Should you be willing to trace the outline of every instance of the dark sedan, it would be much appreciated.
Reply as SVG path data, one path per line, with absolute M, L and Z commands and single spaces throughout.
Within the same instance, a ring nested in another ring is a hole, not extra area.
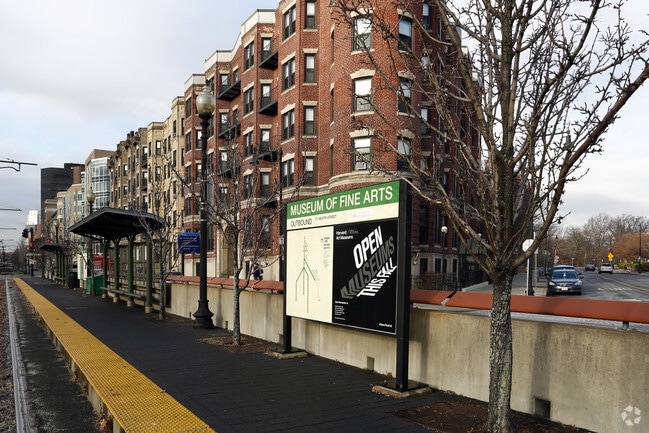
M 582 291 L 582 283 L 581 276 L 577 271 L 570 269 L 555 269 L 553 272 L 551 277 L 548 281 L 546 295 L 563 294 L 576 294 L 581 295 Z

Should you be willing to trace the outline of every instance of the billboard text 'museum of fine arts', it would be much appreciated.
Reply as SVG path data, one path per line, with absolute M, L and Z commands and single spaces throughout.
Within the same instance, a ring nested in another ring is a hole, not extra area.
M 287 259 L 286 288 L 287 315 L 392 334 L 396 333 L 397 260 L 398 250 L 400 183 L 396 181 L 291 203 L 287 204 L 286 235 L 286 255 Z

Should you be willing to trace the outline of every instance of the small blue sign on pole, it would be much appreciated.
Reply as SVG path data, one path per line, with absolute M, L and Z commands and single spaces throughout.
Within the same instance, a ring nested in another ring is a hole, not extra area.
M 183 232 L 178 234 L 178 246 L 179 252 L 184 254 L 199 253 L 200 251 L 200 234 L 193 232 Z

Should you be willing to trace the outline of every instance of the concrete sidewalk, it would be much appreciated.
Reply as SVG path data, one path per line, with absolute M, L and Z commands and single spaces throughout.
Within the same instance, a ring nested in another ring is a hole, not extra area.
M 527 293 L 527 273 L 523 272 L 515 275 L 512 282 L 512 295 L 521 295 L 525 296 Z M 540 278 L 533 278 L 532 285 L 534 292 L 534 296 L 545 296 L 547 281 L 545 278 L 538 277 Z M 493 293 L 493 285 L 487 282 L 472 286 L 461 290 L 466 292 Z
M 39 278 L 26 277 L 22 279 L 49 301 L 173 397 L 217 432 L 407 432 L 431 432 L 427 429 L 394 415 L 395 411 L 429 405 L 451 398 L 448 394 L 435 391 L 428 395 L 397 399 L 372 392 L 373 384 L 383 384 L 387 377 L 314 356 L 292 359 L 278 359 L 263 353 L 234 354 L 200 340 L 205 338 L 225 336 L 227 332 L 220 329 L 209 330 L 195 329 L 189 320 L 176 318 L 162 322 L 156 320 L 157 314 L 145 314 L 142 308 L 126 306 L 63 287 Z M 95 368 L 104 368 L 100 361 Z

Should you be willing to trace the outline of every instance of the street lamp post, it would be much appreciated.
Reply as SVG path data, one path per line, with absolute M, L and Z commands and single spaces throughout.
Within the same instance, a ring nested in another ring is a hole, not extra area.
M 206 211 L 207 189 L 207 136 L 209 123 L 215 109 L 216 101 L 207 84 L 201 93 L 197 94 L 196 99 L 196 109 L 201 121 L 202 132 L 201 135 L 201 168 L 200 211 L 200 234 L 199 245 L 200 249 L 199 254 L 200 267 L 199 271 L 199 292 L 198 309 L 193 315 L 195 318 L 195 327 L 206 329 L 212 329 L 214 326 L 212 319 L 213 314 L 209 309 L 207 295 L 207 216 Z
M 92 258 L 92 240 L 89 236 L 88 241 L 87 268 L 88 285 L 88 289 L 90 296 L 94 295 L 94 268 Z M 86 195 L 86 199 L 88 204 L 89 210 L 89 216 L 93 211 L 93 207 L 96 197 L 92 189 L 91 185 Z
M 57 282 L 60 275 L 60 265 L 61 259 L 60 255 L 61 253 L 59 249 L 55 254 L 55 261 L 54 281 Z M 55 237 L 55 243 L 58 248 L 59 238 L 59 228 L 60 224 L 59 220 L 57 215 L 57 217 L 54 221 Z
M 446 236 L 448 231 L 448 227 L 444 225 L 441 227 L 442 239 L 442 261 L 441 268 L 442 278 L 442 282 L 443 290 L 445 287 L 445 275 L 446 261 L 445 257 L 446 247 Z

